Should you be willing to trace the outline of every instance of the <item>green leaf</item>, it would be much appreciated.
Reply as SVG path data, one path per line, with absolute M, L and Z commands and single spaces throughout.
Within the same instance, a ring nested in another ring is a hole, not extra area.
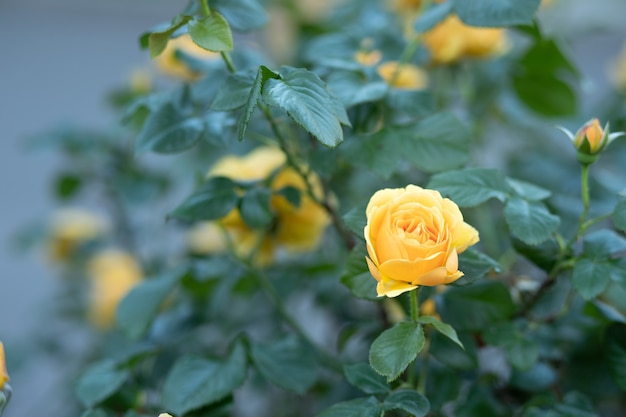
M 237 192 L 236 184 L 230 179 L 223 177 L 216 177 L 208 180 L 179 206 L 174 211 L 170 213 L 171 217 L 192 221 L 197 220 L 212 220 L 221 218 L 228 214 L 236 205 L 239 198 Z
M 347 116 L 343 107 L 338 108 L 337 99 L 330 95 L 323 81 L 315 74 L 305 69 L 295 69 L 284 67 L 282 71 L 283 75 L 281 79 L 269 79 L 263 86 L 263 99 L 268 105 L 282 109 L 297 123 L 323 144 L 333 148 L 343 141 L 343 131 L 341 127 L 342 122 L 346 125 Z
M 253 112 L 256 107 L 262 91 L 263 87 L 268 79 L 274 79 L 279 78 L 279 75 L 268 68 L 264 66 L 260 66 L 258 70 L 253 84 L 248 95 L 243 114 L 237 124 L 238 126 L 237 136 L 240 142 L 244 139 L 246 130 Z
M 455 343 L 460 347 L 464 349 L 464 347 L 462 343 L 459 339 L 456 332 L 453 327 L 447 324 L 442 322 L 434 316 L 419 316 L 418 321 L 419 323 L 432 325 L 436 330 L 447 337 Z
M 414 322 L 401 322 L 386 330 L 375 339 L 370 348 L 369 356 L 370 366 L 380 374 L 386 377 L 388 382 L 397 379 L 400 375 L 416 357 L 423 347 L 425 342 L 424 332 L 422 326 Z
M 184 15 L 177 15 L 172 21 L 170 25 L 160 30 L 150 32 L 142 34 L 140 41 L 141 47 L 145 49 L 146 47 L 149 49 L 151 58 L 154 58 L 159 55 L 165 48 L 169 40 L 176 30 L 185 25 L 188 21 L 192 19 L 192 16 Z
M 351 107 L 355 105 L 379 100 L 383 98 L 387 92 L 388 88 L 387 84 L 383 81 L 371 81 L 364 75 L 362 71 L 347 71 L 334 71 L 328 78 L 328 85 L 330 89 L 347 108 Z
M 195 18 L 188 23 L 188 31 L 193 41 L 199 46 L 207 50 L 215 52 L 223 52 L 233 50 L 233 42 L 231 30 L 229 25 L 225 18 L 214 10 L 211 14 L 200 19 Z
M 344 374 L 349 383 L 367 394 L 384 394 L 390 391 L 390 387 L 385 381 L 384 377 L 375 372 L 369 364 L 365 363 L 356 363 L 352 364 L 347 364 L 343 366 Z
M 463 278 L 467 277 L 469 281 L 474 281 L 484 276 L 491 271 L 501 272 L 501 267 L 499 263 L 485 254 L 474 249 L 468 249 L 459 255 L 459 269 L 465 274 Z
M 609 369 L 614 380 L 621 390 L 626 391 L 626 325 L 619 323 L 614 323 L 606 330 L 606 356 L 608 361 Z
M 550 213 L 543 204 L 529 202 L 521 198 L 515 197 L 508 200 L 505 206 L 504 211 L 505 219 L 513 235 L 528 244 L 537 244 L 542 242 L 549 238 L 552 233 L 556 230 L 560 222 L 560 218 Z
M 247 71 L 245 72 L 241 72 L 230 75 L 217 91 L 216 95 L 211 104 L 211 109 L 217 111 L 231 111 L 242 107 L 246 104 L 251 89 L 255 80 L 253 74 Z
M 452 324 L 456 330 L 480 330 L 486 327 L 508 319 L 516 309 L 506 286 L 499 282 L 488 281 L 475 283 L 471 285 L 462 287 L 452 287 L 441 296 L 441 302 L 438 306 L 439 313 L 446 322 Z
M 511 365 L 520 370 L 527 370 L 531 368 L 536 364 L 539 357 L 539 348 L 535 341 L 522 337 L 516 338 L 503 345 L 507 356 Z
M 247 371 L 247 362 L 245 349 L 241 343 L 236 343 L 229 356 L 222 361 L 210 360 L 194 356 L 184 356 L 177 360 L 166 378 L 163 389 L 162 398 L 163 406 L 177 415 L 182 415 L 189 412 L 214 403 L 230 395 L 233 391 L 244 383 Z
M 88 410 L 84 412 L 81 416 L 82 417 L 108 417 L 108 414 L 103 410 L 99 408 L 98 409 Z M 0 412 L 2 409 L 2 404 L 0 401 Z
M 235 30 L 244 32 L 257 29 L 265 25 L 268 20 L 268 16 L 263 6 L 256 0 L 211 0 L 211 7 L 219 11 L 226 19 Z
M 551 196 L 551 191 L 545 189 L 534 184 L 506 177 L 506 180 L 509 185 L 514 193 L 520 197 L 530 201 L 538 201 L 543 200 Z
M 501 27 L 531 24 L 534 16 L 539 6 L 541 0 L 475 0 L 471 1 L 461 0 L 453 0 L 454 6 L 454 11 L 464 23 L 474 26 L 489 27 Z
M 433 4 L 417 18 L 413 25 L 414 30 L 418 33 L 423 33 L 433 28 L 442 21 L 452 12 L 453 6 L 453 2 L 449 1 L 445 1 L 447 2 Z
M 255 344 L 251 346 L 251 355 L 255 366 L 261 374 L 269 381 L 276 385 L 285 389 L 290 390 L 302 395 L 308 391 L 313 385 L 317 378 L 317 368 L 310 351 L 295 337 L 288 337 L 280 340 L 265 344 Z
M 261 187 L 257 187 L 247 191 L 245 195 L 241 199 L 239 210 L 242 218 L 246 224 L 252 228 L 263 228 L 269 225 L 272 221 L 274 217 L 270 205 L 270 201 L 272 192 L 267 188 Z
M 336 404 L 316 416 L 317 417 L 380 417 L 382 412 L 382 406 L 378 400 L 374 397 L 369 397 L 365 398 L 359 398 L 354 400 L 342 402 Z
M 363 238 L 364 229 L 367 223 L 367 219 L 365 214 L 366 206 L 356 206 L 342 216 L 343 220 L 346 224 L 349 229 L 358 237 Z
M 613 255 L 622 252 L 626 250 L 626 239 L 614 231 L 607 229 L 601 229 L 588 234 L 583 239 L 584 256 L 589 258 L 598 259 L 608 259 Z
M 572 279 L 573 286 L 585 300 L 590 300 L 603 292 L 609 286 L 611 271 L 611 265 L 607 262 L 599 261 L 583 258 L 576 262 L 573 272 Z
M 180 271 L 176 270 L 155 279 L 145 281 L 135 287 L 122 299 L 117 308 L 117 321 L 120 328 L 130 339 L 137 339 L 145 334 L 163 302 L 171 292 L 179 280 Z
M 296 208 L 300 207 L 301 201 L 301 190 L 293 186 L 286 186 L 276 191 L 276 194 L 281 196 L 285 198 L 292 206 Z
M 80 176 L 70 173 L 61 173 L 56 177 L 54 186 L 55 190 L 55 194 L 58 198 L 62 200 L 66 200 L 71 198 L 75 196 L 80 190 L 83 184 L 83 182 Z
M 460 167 L 466 163 L 469 157 L 470 132 L 467 127 L 460 122 L 457 117 L 449 113 L 438 113 L 421 121 L 414 132 L 403 135 L 400 150 L 401 154 L 411 163 L 425 172 L 432 173 L 444 171 Z
M 376 281 L 369 271 L 366 261 L 367 252 L 364 244 L 360 244 L 355 247 L 349 255 L 346 264 L 344 271 L 341 277 L 341 281 L 350 291 L 355 297 L 372 300 L 378 299 L 376 288 Z
M 383 404 L 384 410 L 389 410 L 400 409 L 405 411 L 414 417 L 422 417 L 427 415 L 430 409 L 430 405 L 426 397 L 414 390 L 397 390 L 390 393 L 385 399 Z
M 613 222 L 616 228 L 626 233 L 626 198 L 622 197 L 618 202 L 613 212 L 612 216 Z
M 427 187 L 436 189 L 449 198 L 461 207 L 469 207 L 478 205 L 492 198 L 496 198 L 504 203 L 510 190 L 510 186 L 506 183 L 505 178 L 500 171 L 493 169 L 475 168 L 463 169 L 465 170 L 450 171 L 434 175 L 431 179 Z
M 429 352 L 439 361 L 447 367 L 456 371 L 461 370 L 473 370 L 478 368 L 477 346 L 475 341 L 470 333 L 459 333 L 459 339 L 464 344 L 464 349 L 462 349 L 448 338 L 437 332 L 430 335 L 430 347 Z
M 141 131 L 135 140 L 135 153 L 141 153 L 147 151 L 153 151 L 159 153 L 175 153 L 183 151 L 195 145 L 202 135 L 204 129 L 204 125 L 201 119 L 193 117 L 187 117 L 181 113 L 173 103 L 168 102 L 149 115 L 146 120 Z
M 398 129 L 394 128 L 384 128 L 373 134 L 361 135 L 349 137 L 339 149 L 343 158 L 353 164 L 362 166 L 377 173 L 385 179 L 389 179 L 399 168 L 398 159 L 401 159 L 403 154 L 402 142 L 400 138 L 404 133 Z
M 119 390 L 129 377 L 129 372 L 124 369 L 118 369 L 114 361 L 110 360 L 105 360 L 90 366 L 80 377 L 77 382 L 76 390 L 76 394 L 80 401 L 87 407 L 91 408 L 107 399 Z
M 519 99 L 530 109 L 542 115 L 550 117 L 556 117 L 571 116 L 577 113 L 577 97 L 573 89 L 570 84 L 552 75 L 537 74 L 532 73 L 521 75 L 514 75 L 513 80 L 513 87 Z

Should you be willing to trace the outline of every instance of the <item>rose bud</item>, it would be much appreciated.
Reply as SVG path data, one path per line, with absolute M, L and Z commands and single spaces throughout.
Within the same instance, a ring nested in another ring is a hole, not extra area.
M 602 128 L 597 118 L 594 118 L 585 123 L 576 133 L 575 135 L 565 128 L 559 127 L 570 139 L 573 143 L 577 150 L 577 158 L 580 163 L 584 165 L 588 165 L 594 162 L 598 157 L 600 152 L 616 138 L 624 135 L 624 132 L 620 132 L 610 133 L 608 121 L 604 128 Z

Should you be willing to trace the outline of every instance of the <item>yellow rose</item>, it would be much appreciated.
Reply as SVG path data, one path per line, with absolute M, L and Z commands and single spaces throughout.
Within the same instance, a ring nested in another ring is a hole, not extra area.
M 400 65 L 397 61 L 390 61 L 382 64 L 378 67 L 377 72 L 386 83 L 395 88 L 409 90 L 415 90 L 424 88 L 427 84 L 427 77 L 426 73 L 416 66 L 412 64 L 404 64 Z
M 82 245 L 103 235 L 107 229 L 107 225 L 104 219 L 93 213 L 81 209 L 71 208 L 67 208 L 58 211 L 53 214 L 49 230 L 48 253 L 51 260 L 56 261 L 65 261 Z
M 169 40 L 165 48 L 160 55 L 154 58 L 154 62 L 157 68 L 166 75 L 176 78 L 188 81 L 193 81 L 199 78 L 199 74 L 190 69 L 177 55 L 177 50 L 199 60 L 212 60 L 220 58 L 220 54 L 206 50 L 195 44 L 188 34 L 184 34 L 180 36 Z
M 121 250 L 109 249 L 94 256 L 88 263 L 87 270 L 91 286 L 90 292 L 89 319 L 97 326 L 101 328 L 108 328 L 114 323 L 117 306 L 120 301 L 130 290 L 142 280 L 143 276 L 140 265 L 132 255 Z
M 620 54 L 612 65 L 611 68 L 610 77 L 615 87 L 621 92 L 626 92 L 626 45 L 624 45 Z
M 4 347 L 2 342 L 0 342 L 0 390 L 2 390 L 4 386 L 5 383 L 9 381 L 9 376 L 6 368 L 5 357 Z
M 603 146 L 605 137 L 604 132 L 597 118 L 595 118 L 584 124 L 578 131 L 576 132 L 574 145 L 581 151 L 581 147 L 588 145 L 587 153 L 594 154 L 601 150 Z
M 431 55 L 431 61 L 437 64 L 445 64 L 452 63 L 467 57 L 482 58 L 503 53 L 506 49 L 507 43 L 504 29 L 496 28 L 488 28 L 474 27 L 466 25 L 455 15 L 450 15 L 440 23 L 422 36 L 422 42 L 428 48 Z
M 195 235 L 191 238 L 197 243 L 194 247 L 197 253 L 220 252 L 230 245 L 239 257 L 247 257 L 256 249 L 255 262 L 259 265 L 268 265 L 273 261 L 278 251 L 284 249 L 290 252 L 302 252 L 312 250 L 318 245 L 324 231 L 330 221 L 327 211 L 305 193 L 306 184 L 299 174 L 292 168 L 286 166 L 286 157 L 280 149 L 272 147 L 259 147 L 244 157 L 227 156 L 216 163 L 209 176 L 223 176 L 239 181 L 258 181 L 270 178 L 269 188 L 274 191 L 290 186 L 302 191 L 300 205 L 296 208 L 283 196 L 276 194 L 272 195 L 269 206 L 277 220 L 270 231 L 252 229 L 243 220 L 238 210 L 234 209 L 211 226 L 201 225 L 204 232 L 194 231 Z M 311 174 L 309 179 L 317 196 L 321 196 L 322 191 L 318 176 Z
M 379 190 L 372 196 L 366 209 L 367 221 L 364 231 L 368 251 L 367 264 L 372 275 L 378 281 L 377 290 L 378 295 L 392 297 L 421 286 L 432 286 L 451 283 L 464 275 L 458 268 L 458 255 L 479 240 L 478 233 L 474 228 L 463 221 L 463 217 L 457 205 L 447 198 L 442 198 L 439 192 L 418 187 L 414 185 L 409 185 L 405 188 Z

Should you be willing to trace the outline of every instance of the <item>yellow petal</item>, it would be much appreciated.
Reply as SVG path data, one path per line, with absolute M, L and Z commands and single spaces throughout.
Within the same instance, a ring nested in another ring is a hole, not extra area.
M 0 342 L 0 390 L 1 390 L 6 382 L 9 381 L 9 376 L 6 368 L 5 357 L 4 347 L 2 342 Z

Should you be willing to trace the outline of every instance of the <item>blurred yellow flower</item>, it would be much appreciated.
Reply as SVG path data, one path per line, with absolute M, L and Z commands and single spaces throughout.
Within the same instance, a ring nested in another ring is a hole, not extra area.
M 389 61 L 380 65 L 377 69 L 378 74 L 391 86 L 399 89 L 412 90 L 422 89 L 426 87 L 428 80 L 426 73 L 418 67 L 412 64 L 405 64 L 399 65 L 398 61 Z
M 6 368 L 5 357 L 4 347 L 2 342 L 0 340 L 0 391 L 3 388 L 5 383 L 9 381 L 9 376 Z
M 622 49 L 621 53 L 611 67 L 611 71 L 610 73 L 611 79 L 616 89 L 626 94 L 626 43 Z
M 115 314 L 118 303 L 130 290 L 142 280 L 143 276 L 140 265 L 133 256 L 126 252 L 115 249 L 108 249 L 97 254 L 88 262 L 87 271 L 91 283 L 89 310 L 89 319 L 97 326 L 101 328 L 107 328 L 112 326 L 115 320 Z
M 103 235 L 107 228 L 107 223 L 103 218 L 94 213 L 84 210 L 76 208 L 67 208 L 59 210 L 53 214 L 49 228 L 48 252 L 49 258 L 53 261 L 65 261 L 82 245 Z
M 199 74 L 188 67 L 185 62 L 177 56 L 177 52 L 179 51 L 199 60 L 211 60 L 220 58 L 220 54 L 206 50 L 195 44 L 188 34 L 184 34 L 180 36 L 169 40 L 165 49 L 153 60 L 157 68 L 166 75 L 187 81 L 193 81 L 199 78 Z
M 354 57 L 355 61 L 364 66 L 371 66 L 375 65 L 380 61 L 382 57 L 382 53 L 377 50 L 361 50 L 356 52 Z
M 271 263 L 279 250 L 284 249 L 290 252 L 302 252 L 314 249 L 318 244 L 330 220 L 324 208 L 315 203 L 313 199 L 305 193 L 306 184 L 299 174 L 292 168 L 286 166 L 286 158 L 282 151 L 273 147 L 259 147 L 244 157 L 226 156 L 216 163 L 209 176 L 222 176 L 241 181 L 255 181 L 271 179 L 268 185 L 271 190 L 277 191 L 285 187 L 290 186 L 302 191 L 299 207 L 294 207 L 283 195 L 273 194 L 270 203 L 270 207 L 276 220 L 269 231 L 249 228 L 236 208 L 223 218 L 212 224 L 201 223 L 193 229 L 188 237 L 189 248 L 198 253 L 207 253 L 218 252 L 231 245 L 236 254 L 241 257 L 249 257 L 255 250 L 255 262 L 259 265 L 267 265 Z M 311 174 L 308 178 L 317 196 L 321 196 L 322 191 L 318 176 Z
M 173 417 L 170 414 L 166 413 L 162 413 L 157 417 Z
M 133 92 L 140 93 L 145 93 L 149 92 L 152 88 L 152 80 L 150 72 L 144 68 L 137 68 L 132 71 L 130 75 L 129 84 L 130 88 Z
M 438 64 L 446 64 L 458 61 L 464 58 L 482 58 L 504 53 L 508 47 L 504 29 L 498 28 L 484 28 L 465 25 L 456 15 L 450 15 L 439 24 L 422 36 L 422 42 L 429 50 L 432 62 Z

